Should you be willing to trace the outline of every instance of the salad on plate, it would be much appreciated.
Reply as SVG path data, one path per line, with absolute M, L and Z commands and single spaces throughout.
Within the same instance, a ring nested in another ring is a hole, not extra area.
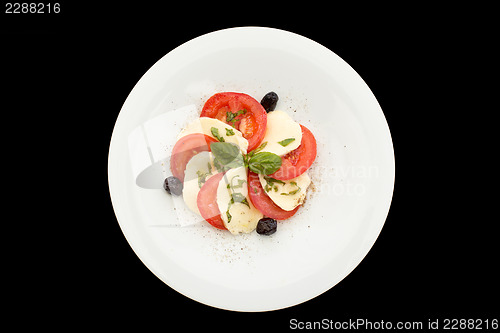
M 170 194 L 182 196 L 187 207 L 215 228 L 227 230 L 233 234 L 256 232 L 263 235 L 271 235 L 277 231 L 277 221 L 285 220 L 293 216 L 304 201 L 311 181 L 307 171 L 315 160 L 317 152 L 315 138 L 310 130 L 295 121 L 285 112 L 276 109 L 279 98 L 276 93 L 270 92 L 263 97 L 260 103 L 248 94 L 233 92 L 221 92 L 212 96 L 205 102 L 198 119 L 187 125 L 179 134 L 171 153 L 170 166 L 172 176 L 166 178 L 162 187 Z

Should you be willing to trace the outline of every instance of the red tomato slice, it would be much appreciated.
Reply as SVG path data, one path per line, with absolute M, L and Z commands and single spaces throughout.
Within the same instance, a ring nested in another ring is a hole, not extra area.
M 233 92 L 225 92 L 215 94 L 207 100 L 199 117 L 208 117 L 215 118 L 233 126 L 235 128 L 242 132 L 244 138 L 248 140 L 249 144 L 248 151 L 251 151 L 259 146 L 264 136 L 267 123 L 267 113 L 260 103 L 252 97 L 246 94 Z M 234 119 L 228 120 L 228 113 L 235 114 Z M 239 110 L 246 110 L 244 113 Z
M 190 134 L 183 137 L 178 140 L 173 148 L 170 163 L 170 165 L 173 176 L 178 178 L 179 180 L 184 181 L 184 174 L 187 164 L 192 157 L 197 154 L 203 151 L 210 151 L 210 143 L 218 141 L 206 135 L 199 133 L 195 134 Z
M 217 189 L 218 185 L 224 174 L 225 173 L 219 173 L 209 178 L 205 183 L 204 183 L 199 192 L 197 198 L 197 202 L 198 208 L 202 217 L 209 223 L 213 226 L 219 229 L 227 230 L 220 215 L 220 212 L 216 200 L 217 193 Z
M 260 183 L 259 177 L 256 173 L 249 171 L 248 176 L 248 191 L 250 199 L 253 205 L 263 214 L 268 217 L 273 218 L 277 220 L 284 220 L 289 218 L 294 215 L 297 211 L 301 205 L 290 211 L 284 210 L 275 204 L 265 192 Z
M 296 149 L 281 157 L 282 165 L 277 171 L 269 176 L 279 180 L 288 180 L 297 177 L 306 172 L 315 160 L 317 152 L 317 146 L 316 141 L 312 133 L 304 126 L 300 124 L 302 131 L 302 136 L 301 145 Z

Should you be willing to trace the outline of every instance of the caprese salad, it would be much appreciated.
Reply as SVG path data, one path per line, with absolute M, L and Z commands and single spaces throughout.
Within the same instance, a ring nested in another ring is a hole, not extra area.
M 317 153 L 316 141 L 312 133 L 304 126 L 294 121 L 285 111 L 275 110 L 279 97 L 274 91 L 266 94 L 260 103 L 248 94 L 233 92 L 222 92 L 214 95 L 205 102 L 199 118 L 185 127 L 179 134 L 171 155 L 170 165 L 172 176 L 166 178 L 163 185 L 168 194 L 182 195 L 187 207 L 199 215 L 215 228 L 227 230 L 233 234 L 246 233 L 256 230 L 259 234 L 270 235 L 277 231 L 277 220 L 284 220 L 293 216 L 304 201 L 311 181 L 307 171 L 314 161 Z

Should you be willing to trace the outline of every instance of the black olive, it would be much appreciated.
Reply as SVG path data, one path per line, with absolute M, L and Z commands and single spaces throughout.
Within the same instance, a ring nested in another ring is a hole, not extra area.
M 277 221 L 276 219 L 268 218 L 263 218 L 258 221 L 258 222 L 256 230 L 258 234 L 265 235 L 270 235 L 275 233 L 277 229 Z
M 279 99 L 278 95 L 274 92 L 270 92 L 266 94 L 261 101 L 261 105 L 263 106 L 267 113 L 275 110 L 277 103 Z
M 169 194 L 173 194 L 178 196 L 182 194 L 183 188 L 183 184 L 178 178 L 171 176 L 166 178 L 164 182 L 163 187 Z

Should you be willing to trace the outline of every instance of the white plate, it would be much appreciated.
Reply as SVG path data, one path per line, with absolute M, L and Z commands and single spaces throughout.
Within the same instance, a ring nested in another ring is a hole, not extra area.
M 371 91 L 358 74 L 336 54 L 316 42 L 296 34 L 276 29 L 253 27 L 241 27 L 213 32 L 194 39 L 171 51 L 150 68 L 133 89 L 124 104 L 116 122 L 110 145 L 108 171 L 110 194 L 118 222 L 131 247 L 147 267 L 166 284 L 184 295 L 207 305 L 236 311 L 263 311 L 284 308 L 306 301 L 332 288 L 356 267 L 372 247 L 384 224 L 392 199 L 395 171 L 393 148 L 389 129 L 381 109 Z M 278 107 L 311 130 L 318 142 L 318 156 L 310 171 L 314 189 L 310 191 L 306 202 L 294 218 L 278 223 L 278 231 L 272 236 L 261 236 L 256 233 L 238 236 L 215 229 L 187 210 L 181 198 L 170 197 L 161 187 L 163 178 L 169 174 L 168 155 L 182 126 L 197 117 L 205 100 L 213 94 L 222 91 L 245 92 L 260 100 L 265 93 L 275 90 L 280 98 Z

